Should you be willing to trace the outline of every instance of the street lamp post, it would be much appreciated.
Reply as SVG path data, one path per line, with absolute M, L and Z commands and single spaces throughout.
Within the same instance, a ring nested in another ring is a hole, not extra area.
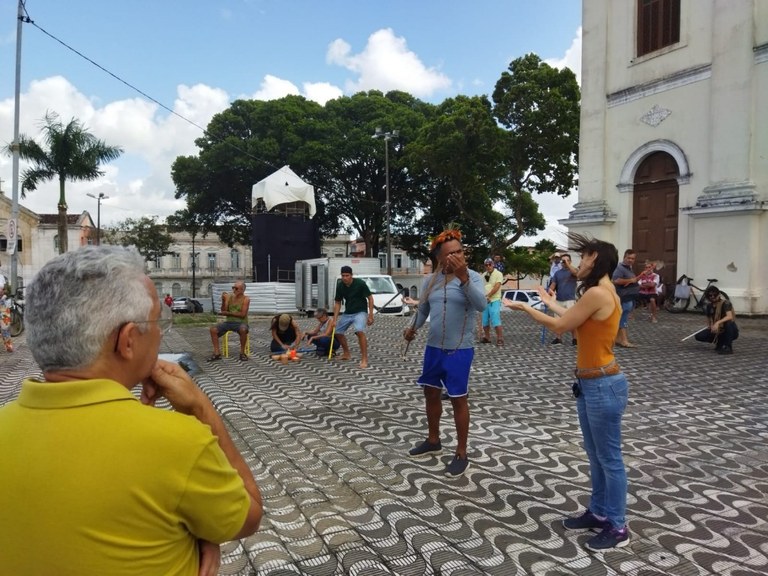
M 192 260 L 191 264 L 192 276 L 192 298 L 196 298 L 196 263 L 197 253 L 195 250 L 195 233 L 191 233 L 192 247 Z
M 87 196 L 97 199 L 97 232 L 96 245 L 100 245 L 100 207 L 102 199 L 107 199 L 110 197 L 101 192 L 98 195 L 98 196 L 91 193 L 87 193 Z
M 392 257 L 391 234 L 390 230 L 391 218 L 390 193 L 389 172 L 389 166 L 388 143 L 391 138 L 397 137 L 399 133 L 397 130 L 389 132 L 383 132 L 380 127 L 376 127 L 375 132 L 372 138 L 381 138 L 384 140 L 385 158 L 385 198 L 386 220 L 386 238 L 387 260 L 387 274 L 392 276 Z

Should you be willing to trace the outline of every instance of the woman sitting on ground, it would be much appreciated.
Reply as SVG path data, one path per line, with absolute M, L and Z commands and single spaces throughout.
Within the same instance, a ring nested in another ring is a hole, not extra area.
M 283 353 L 296 348 L 301 340 L 301 332 L 298 325 L 291 315 L 285 313 L 274 316 L 271 322 L 271 330 L 272 340 L 270 346 L 270 351 L 274 353 Z

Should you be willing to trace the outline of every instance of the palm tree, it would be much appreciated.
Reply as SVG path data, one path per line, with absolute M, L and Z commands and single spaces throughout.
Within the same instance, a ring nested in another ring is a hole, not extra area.
M 108 145 L 89 132 L 80 121 L 73 118 L 68 124 L 64 125 L 55 112 L 46 112 L 42 130 L 47 151 L 34 140 L 24 135 L 20 136 L 18 144 L 19 158 L 32 162 L 32 166 L 22 173 L 21 197 L 25 199 L 26 191 L 35 191 L 39 183 L 58 177 L 60 192 L 58 207 L 58 223 L 59 253 L 68 252 L 68 242 L 67 207 L 65 192 L 65 180 L 82 181 L 93 181 L 105 173 L 98 168 L 100 164 L 117 159 L 123 152 L 122 148 Z

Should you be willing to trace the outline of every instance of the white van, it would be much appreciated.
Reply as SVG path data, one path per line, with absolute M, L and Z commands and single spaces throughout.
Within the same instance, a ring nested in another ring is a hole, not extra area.
M 373 296 L 374 302 L 374 313 L 401 315 L 408 315 L 410 312 L 409 306 L 405 305 L 402 299 L 402 294 L 398 290 L 391 276 L 380 274 L 360 274 L 353 277 L 363 280 L 368 286 Z

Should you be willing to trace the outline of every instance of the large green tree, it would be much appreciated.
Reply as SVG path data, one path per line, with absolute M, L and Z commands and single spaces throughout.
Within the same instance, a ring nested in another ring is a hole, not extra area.
M 305 147 L 316 148 L 316 144 L 324 130 L 322 124 L 323 110 L 321 106 L 300 96 L 289 96 L 274 101 L 237 100 L 226 110 L 214 116 L 207 128 L 204 136 L 195 140 L 200 152 L 195 156 L 183 156 L 176 159 L 172 167 L 172 178 L 176 187 L 176 198 L 186 198 L 188 212 L 195 214 L 202 233 L 216 233 L 222 241 L 230 245 L 251 243 L 251 190 L 253 185 L 287 164 L 301 177 L 304 167 L 302 158 L 310 160 L 319 154 L 303 151 Z
M 68 252 L 68 241 L 67 208 L 65 189 L 66 181 L 92 181 L 103 175 L 100 165 L 118 158 L 123 151 L 120 147 L 108 145 L 91 134 L 79 120 L 73 119 L 65 125 L 54 112 L 49 112 L 45 116 L 42 131 L 44 146 L 28 136 L 21 135 L 18 144 L 19 157 L 33 164 L 23 172 L 21 178 L 21 194 L 23 199 L 28 191 L 34 191 L 41 182 L 57 178 L 59 182 L 58 223 L 59 253 Z
M 117 223 L 105 230 L 104 243 L 128 246 L 135 246 L 147 261 L 153 261 L 166 254 L 170 253 L 169 249 L 174 240 L 169 232 L 167 226 L 158 222 L 156 216 L 134 219 L 130 218 Z
M 326 130 L 316 148 L 322 154 L 315 157 L 316 162 L 307 162 L 306 174 L 316 187 L 325 225 L 320 228 L 323 233 L 352 232 L 364 240 L 367 256 L 376 256 L 383 247 L 381 241 L 386 236 L 387 216 L 387 169 L 389 180 L 390 227 L 396 240 L 398 232 L 410 228 L 416 208 L 413 196 L 413 176 L 402 160 L 404 152 L 430 112 L 431 106 L 403 92 L 395 91 L 386 94 L 376 91 L 368 91 L 330 101 L 325 108 Z M 377 130 L 390 136 L 384 138 L 374 138 Z
M 566 198 L 577 185 L 578 148 L 579 142 L 580 91 L 574 73 L 568 68 L 558 70 L 545 63 L 534 53 L 513 60 L 497 82 L 492 96 L 494 117 L 507 131 L 507 140 L 503 148 L 506 180 L 504 204 L 509 210 L 513 224 L 512 233 L 500 242 L 499 247 L 512 245 L 532 227 L 526 220 L 531 214 L 525 209 L 532 201 L 527 197 L 533 194 L 553 193 Z
M 411 254 L 423 256 L 426 250 L 425 238 L 438 233 L 451 222 L 463 231 L 465 245 L 473 250 L 477 259 L 481 258 L 487 252 L 482 248 L 497 234 L 504 234 L 508 227 L 507 220 L 493 207 L 502 198 L 501 190 L 504 185 L 503 143 L 505 133 L 496 123 L 492 115 L 490 102 L 483 96 L 460 96 L 443 101 L 422 127 L 407 153 L 410 167 L 419 185 L 414 191 L 413 200 L 417 208 L 417 214 L 410 232 L 402 235 L 402 244 Z

